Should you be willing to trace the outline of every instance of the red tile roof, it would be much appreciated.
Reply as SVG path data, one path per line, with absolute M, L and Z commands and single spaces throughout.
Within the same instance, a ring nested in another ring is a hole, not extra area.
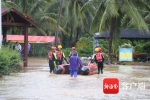
M 28 36 L 28 42 L 31 43 L 54 43 L 55 39 L 55 36 Z M 10 40 L 13 42 L 19 41 L 17 42 L 23 43 L 24 41 L 24 35 L 7 35 L 7 41 Z M 59 45 L 60 43 L 59 38 L 58 40 Z

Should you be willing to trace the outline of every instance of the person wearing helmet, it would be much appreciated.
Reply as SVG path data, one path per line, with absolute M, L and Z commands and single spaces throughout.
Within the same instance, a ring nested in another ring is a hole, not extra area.
M 70 52 L 69 57 L 69 58 L 75 53 L 78 57 L 78 54 L 75 47 L 72 47 L 72 51 Z
M 100 74 L 100 71 L 102 75 L 103 73 L 103 59 L 102 55 L 99 51 L 99 48 L 95 48 L 95 53 L 92 57 L 91 63 L 92 62 L 96 61 L 95 62 L 97 63 L 98 69 L 98 74 Z
M 50 73 L 52 73 L 53 72 L 54 74 L 54 69 L 56 65 L 57 56 L 56 58 L 56 48 L 57 47 L 53 46 L 52 45 L 51 50 L 48 54 L 48 58 L 49 62 Z
M 102 48 L 100 47 L 98 47 L 99 51 L 100 52 L 102 56 L 103 67 L 104 69 L 104 57 L 105 53 L 103 51 L 102 53 Z
M 60 45 L 58 45 L 58 50 L 56 54 L 57 58 L 57 65 L 61 65 L 63 62 L 63 58 L 66 62 L 67 64 L 68 62 L 63 51 L 62 50 L 62 46 Z
M 103 58 L 103 63 L 104 61 L 104 57 L 105 53 L 103 51 L 102 53 L 102 48 L 100 47 L 98 47 L 100 53 L 102 54 Z

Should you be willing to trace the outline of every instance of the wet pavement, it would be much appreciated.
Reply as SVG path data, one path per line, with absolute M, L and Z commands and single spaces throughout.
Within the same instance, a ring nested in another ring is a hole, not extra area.
M 104 70 L 104 74 L 99 74 L 84 76 L 79 74 L 77 78 L 70 78 L 69 75 L 64 75 L 50 74 L 47 59 L 43 58 L 29 58 L 29 67 L 26 67 L 22 69 L 20 73 L 11 73 L 10 75 L 1 77 L 0 80 L 0 100 L 150 100 L 150 66 L 124 65 L 110 66 L 106 66 Z M 105 79 L 106 78 L 118 78 L 119 80 L 119 93 L 117 94 L 104 94 L 103 91 L 103 79 Z

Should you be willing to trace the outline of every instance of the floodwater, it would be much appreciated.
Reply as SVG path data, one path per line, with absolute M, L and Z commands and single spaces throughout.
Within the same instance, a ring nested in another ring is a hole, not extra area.
M 139 66 L 135 65 L 131 66 L 127 65 L 115 66 L 106 66 L 104 70 L 104 74 L 98 74 L 86 76 L 78 75 L 78 77 L 76 78 L 72 78 L 68 76 L 70 75 L 64 75 L 50 74 L 47 60 L 44 58 L 29 58 L 29 63 L 28 61 L 29 66 L 22 69 L 20 73 L 11 73 L 10 75 L 1 77 L 0 80 L 0 100 L 150 100 L 150 66 Z M 107 94 L 103 93 L 103 80 L 106 78 L 118 78 L 119 80 L 119 93 L 117 94 Z

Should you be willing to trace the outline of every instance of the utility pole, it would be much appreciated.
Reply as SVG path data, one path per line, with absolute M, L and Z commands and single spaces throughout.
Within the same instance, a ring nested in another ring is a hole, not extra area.
M 58 18 L 57 23 L 55 35 L 55 41 L 54 45 L 56 46 L 57 45 L 58 35 L 60 23 L 60 21 L 62 9 L 63 0 L 60 1 L 60 6 L 58 14 Z
M 1 9 L 2 11 L 1 4 L 1 0 L 0 1 L 0 9 L 1 7 L 0 14 L 1 14 L 0 19 L 0 50 L 2 46 L 2 16 Z

